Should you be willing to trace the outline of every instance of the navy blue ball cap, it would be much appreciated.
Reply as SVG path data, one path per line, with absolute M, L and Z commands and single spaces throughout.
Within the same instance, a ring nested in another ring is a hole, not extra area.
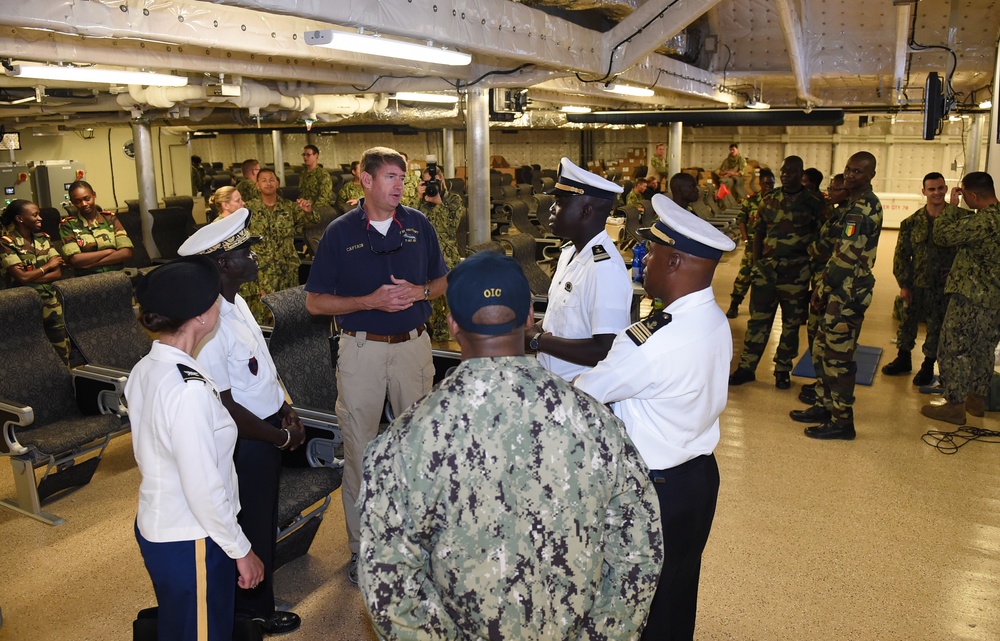
M 215 302 L 221 292 L 221 278 L 216 262 L 205 255 L 196 255 L 177 259 L 154 269 L 140 279 L 136 287 L 136 298 L 143 312 L 155 313 L 173 320 L 184 321 L 206 312 Z
M 492 252 L 479 252 L 461 262 L 448 273 L 447 300 L 452 317 L 461 329 L 472 333 L 486 335 L 501 335 L 513 331 L 516 327 L 525 325 L 531 310 L 531 294 L 527 279 L 518 264 L 508 256 Z M 492 325 L 480 324 L 473 321 L 474 315 L 482 309 L 491 306 L 505 306 L 514 313 L 513 321 Z

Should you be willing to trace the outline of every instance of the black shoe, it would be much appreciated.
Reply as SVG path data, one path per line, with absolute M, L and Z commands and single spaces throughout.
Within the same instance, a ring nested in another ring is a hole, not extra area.
M 900 350 L 895 360 L 884 366 L 881 370 L 883 374 L 891 376 L 912 372 L 912 365 L 910 352 Z
M 820 440 L 855 440 L 856 434 L 852 420 L 842 424 L 831 421 L 828 421 L 820 425 L 805 428 L 804 433 L 808 437 Z
M 782 390 L 791 388 L 790 376 L 788 372 L 775 372 L 775 387 Z
M 817 423 L 829 421 L 831 417 L 830 411 L 824 407 L 815 405 L 805 410 L 794 410 L 789 413 L 790 417 L 796 422 L 809 423 Z
M 917 374 L 912 378 L 913 385 L 920 387 L 931 383 L 934 377 L 934 369 L 935 359 L 925 358 Z
M 816 391 L 816 383 L 807 385 L 803 385 L 798 396 L 798 400 L 808 405 L 815 405 L 818 398 Z
M 733 319 L 738 317 L 739 311 L 739 304 L 734 301 L 730 306 L 726 313 L 727 318 Z
M 728 383 L 731 386 L 741 385 L 745 383 L 755 381 L 755 372 L 746 369 L 738 368 L 730 375 Z
M 349 563 L 348 576 L 350 582 L 356 585 L 358 584 L 358 561 L 359 557 L 358 553 L 352 553 L 351 558 Z
M 254 619 L 263 630 L 272 635 L 288 633 L 298 629 L 301 625 L 301 618 L 297 614 L 287 611 L 276 611 L 274 615 L 268 620 L 260 619 Z

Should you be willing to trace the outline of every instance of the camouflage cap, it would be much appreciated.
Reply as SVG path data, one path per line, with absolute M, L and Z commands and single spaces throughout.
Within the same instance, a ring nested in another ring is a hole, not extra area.
M 519 265 L 512 258 L 493 252 L 480 252 L 462 261 L 448 273 L 447 300 L 452 317 L 462 329 L 473 333 L 487 335 L 499 335 L 508 333 L 518 326 L 526 324 L 531 308 L 531 294 L 527 280 Z M 491 306 L 504 306 L 513 311 L 516 317 L 510 322 L 493 325 L 480 324 L 473 321 L 474 315 L 482 309 Z

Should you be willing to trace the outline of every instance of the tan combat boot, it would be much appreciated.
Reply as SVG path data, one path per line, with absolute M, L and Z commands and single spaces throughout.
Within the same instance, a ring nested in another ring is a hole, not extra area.
M 920 412 L 927 417 L 936 420 L 948 422 L 956 425 L 963 426 L 966 422 L 966 405 L 964 402 L 960 403 L 955 403 L 945 402 L 944 404 L 936 405 L 929 404 L 922 407 Z
M 969 415 L 976 417 L 983 417 L 985 413 L 986 405 L 985 397 L 974 393 L 969 393 L 966 399 L 966 410 Z

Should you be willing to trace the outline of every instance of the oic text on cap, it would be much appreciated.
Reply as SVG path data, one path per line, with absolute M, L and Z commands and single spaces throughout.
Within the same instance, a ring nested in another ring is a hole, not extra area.
M 719 260 L 724 252 L 735 249 L 735 243 L 728 237 L 710 223 L 700 218 L 695 214 L 682 208 L 669 198 L 661 194 L 655 194 L 651 201 L 654 209 L 658 216 L 658 220 L 652 227 L 640 229 L 639 234 L 651 242 L 671 246 L 678 251 L 706 259 Z
M 623 193 L 623 188 L 619 185 L 593 173 L 577 166 L 564 156 L 560 161 L 560 166 L 556 181 L 555 187 L 546 193 L 557 196 L 591 196 L 612 201 L 617 194 Z
M 217 220 L 199 229 L 183 243 L 177 253 L 182 256 L 187 256 L 199 254 L 208 255 L 236 250 L 248 245 L 252 245 L 261 241 L 261 237 L 249 234 L 250 212 L 245 208 L 241 208 L 228 216 Z
M 469 332 L 486 335 L 501 335 L 510 332 L 517 327 L 526 325 L 531 309 L 531 294 L 527 279 L 520 267 L 512 258 L 493 252 L 479 252 L 459 263 L 447 276 L 447 299 L 451 315 L 460 328 Z M 505 323 L 489 325 L 474 322 L 473 318 L 478 311 L 489 306 L 501 306 L 509 308 L 514 314 L 514 319 Z

